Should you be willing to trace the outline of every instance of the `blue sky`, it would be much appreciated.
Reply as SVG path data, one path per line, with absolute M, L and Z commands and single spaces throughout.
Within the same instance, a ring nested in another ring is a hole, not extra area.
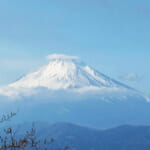
M 0 85 L 4 85 L 16 80 L 21 76 L 33 70 L 46 63 L 45 57 L 50 54 L 56 53 L 80 56 L 79 57 L 88 64 L 107 75 L 123 82 L 148 94 L 150 93 L 150 45 L 150 0 L 128 0 L 124 1 L 118 0 L 57 0 L 54 1 L 50 0 L 27 0 L 23 1 L 15 0 L 0 0 Z

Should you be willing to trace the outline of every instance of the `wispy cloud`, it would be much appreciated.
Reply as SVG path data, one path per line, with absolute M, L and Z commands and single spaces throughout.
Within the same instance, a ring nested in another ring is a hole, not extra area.
M 136 82 L 140 82 L 142 79 L 143 78 L 135 73 L 128 73 L 126 74 L 125 74 L 119 77 L 120 80 L 125 81 Z

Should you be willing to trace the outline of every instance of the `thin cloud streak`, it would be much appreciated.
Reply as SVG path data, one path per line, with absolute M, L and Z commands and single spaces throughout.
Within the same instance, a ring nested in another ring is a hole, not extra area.
M 128 73 L 126 74 L 125 74 L 119 77 L 120 80 L 128 82 L 138 82 L 136 83 L 141 82 L 142 79 L 143 78 L 135 73 Z

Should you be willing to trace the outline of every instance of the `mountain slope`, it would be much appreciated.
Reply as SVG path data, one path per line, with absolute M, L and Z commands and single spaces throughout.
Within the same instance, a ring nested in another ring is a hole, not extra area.
M 12 97 L 16 97 L 21 95 L 26 96 L 37 94 L 40 91 L 36 89 L 44 89 L 44 88 L 50 91 L 55 91 L 62 90 L 71 92 L 75 92 L 83 94 L 89 94 L 93 92 L 95 93 L 93 94 L 100 94 L 104 96 L 108 95 L 113 96 L 117 95 L 121 96 L 121 98 L 131 95 L 138 96 L 136 97 L 141 96 L 138 92 L 131 88 L 108 77 L 101 73 L 100 73 L 83 63 L 78 59 L 76 57 L 63 55 L 50 55 L 49 57 L 50 61 L 49 64 L 42 67 L 38 70 L 34 72 L 30 73 L 23 77 L 19 80 L 4 87 L 0 88 L 0 94 L 6 96 Z

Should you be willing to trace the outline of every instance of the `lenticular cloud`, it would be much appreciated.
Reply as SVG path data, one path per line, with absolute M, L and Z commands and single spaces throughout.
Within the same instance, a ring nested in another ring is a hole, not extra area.
M 54 54 L 53 55 L 49 55 L 46 57 L 50 60 L 61 60 L 59 59 L 64 60 L 72 60 L 79 59 L 79 57 L 75 56 L 71 56 L 60 54 L 61 55 Z

